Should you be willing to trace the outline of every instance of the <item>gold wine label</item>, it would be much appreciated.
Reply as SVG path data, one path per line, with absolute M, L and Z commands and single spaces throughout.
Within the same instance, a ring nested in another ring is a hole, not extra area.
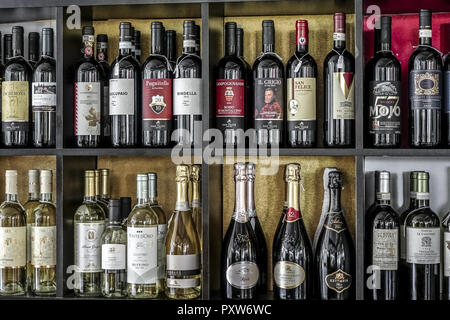
M 2 121 L 9 122 L 25 122 L 29 121 L 29 85 L 28 81 L 4 81 L 2 84 Z

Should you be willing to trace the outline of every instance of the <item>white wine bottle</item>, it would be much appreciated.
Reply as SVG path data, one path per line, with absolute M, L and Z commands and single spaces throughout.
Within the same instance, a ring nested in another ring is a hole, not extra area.
M 189 206 L 188 195 L 188 188 L 190 177 L 189 166 L 185 165 L 178 165 L 176 170 L 177 198 L 166 240 L 167 267 L 166 274 L 167 281 L 165 290 L 167 298 L 176 299 L 193 299 L 199 297 L 201 293 L 201 265 L 200 260 L 201 256 L 198 235 L 192 217 L 192 212 Z
M 199 237 L 200 245 L 201 250 L 202 248 L 202 218 L 201 197 L 200 188 L 201 182 L 200 175 L 200 171 L 201 165 L 192 165 L 191 172 L 192 194 L 192 199 L 191 204 L 193 220 Z
M 56 237 L 56 208 L 52 198 L 52 170 L 40 170 L 40 191 L 41 197 L 40 202 L 33 213 L 34 220 L 31 225 L 31 257 L 32 279 L 32 291 L 34 295 L 42 296 L 56 295 L 56 246 L 57 242 Z

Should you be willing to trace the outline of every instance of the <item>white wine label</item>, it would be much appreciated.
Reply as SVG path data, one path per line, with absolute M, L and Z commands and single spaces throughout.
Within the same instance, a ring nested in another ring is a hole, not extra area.
M 31 263 L 33 267 L 47 267 L 56 266 L 56 226 L 31 226 Z
M 9 267 L 24 267 L 26 264 L 26 226 L 21 227 L 0 227 L 0 268 Z
M 355 110 L 354 105 L 354 73 L 350 72 L 334 72 L 331 79 L 332 83 L 332 93 L 333 115 L 333 120 L 348 119 L 354 119 Z
M 302 266 L 301 266 L 296 263 L 288 261 L 280 261 L 275 264 L 274 270 L 274 279 L 275 283 L 279 288 L 288 289 L 293 289 L 298 287 L 304 283 L 305 277 L 305 272 Z
M 126 270 L 126 244 L 102 244 L 102 270 Z
M 398 236 L 398 229 L 373 229 L 373 248 L 372 263 L 374 266 L 378 266 L 381 270 L 398 270 L 398 258 L 399 260 L 398 251 L 398 244 L 399 239 Z
M 197 277 L 193 278 L 184 279 L 174 278 L 167 278 L 167 280 L 166 284 L 168 288 L 179 288 L 183 289 L 194 288 L 200 286 L 200 277 Z
M 167 229 L 167 225 L 165 224 L 159 224 L 157 228 L 158 228 L 158 236 L 157 240 L 158 250 L 158 279 L 164 279 L 165 277 L 166 258 L 165 251 L 165 244 Z
M 75 85 L 75 117 L 74 121 L 75 135 L 100 135 L 101 111 L 101 91 L 99 82 L 77 82 Z
M 33 112 L 56 112 L 56 82 L 32 82 L 32 108 Z
M 78 272 L 101 272 L 101 236 L 105 228 L 105 223 L 103 222 L 75 222 L 75 263 Z
M 202 84 L 202 78 L 184 78 L 180 79 L 173 79 L 173 115 L 201 115 L 203 109 Z
M 418 228 L 406 227 L 406 243 L 407 263 L 420 264 L 440 264 L 440 228 Z
M 400 257 L 402 260 L 406 260 L 406 232 L 405 225 L 403 224 L 401 225 L 400 226 Z
M 352 276 L 344 271 L 340 269 L 332 273 L 327 275 L 325 279 L 325 280 L 327 287 L 337 292 L 337 293 L 341 293 L 350 288 L 352 283 Z
M 155 226 L 141 228 L 137 227 L 128 227 L 127 230 L 127 282 L 133 284 L 151 284 L 156 282 L 157 278 L 157 227 Z
M 450 232 L 446 232 L 448 231 L 444 232 L 444 242 L 443 246 L 444 264 L 444 276 L 446 277 L 450 277 Z
M 231 264 L 228 268 L 226 272 L 226 278 L 228 283 L 232 286 L 238 289 L 249 289 L 254 287 L 257 285 L 259 278 L 259 269 L 256 263 L 247 261 L 242 261 Z
M 135 79 L 110 79 L 109 86 L 109 115 L 134 115 L 135 111 L 135 89 L 134 87 L 135 83 Z
M 287 81 L 287 96 L 288 110 L 287 114 L 288 126 L 288 130 L 311 130 L 315 129 L 316 111 L 316 78 L 289 78 Z

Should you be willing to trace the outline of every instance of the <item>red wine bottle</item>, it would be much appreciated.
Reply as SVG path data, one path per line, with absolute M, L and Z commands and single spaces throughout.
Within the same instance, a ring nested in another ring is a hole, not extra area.
M 317 97 L 316 93 L 317 79 L 317 66 L 315 61 L 308 51 L 308 22 L 305 20 L 296 20 L 296 50 L 294 54 L 288 62 L 286 67 L 287 81 L 287 139 L 289 147 L 314 147 L 316 143 L 316 105 Z
M 236 47 L 236 29 L 237 27 L 235 22 L 227 22 L 225 25 L 225 56 L 220 60 L 216 69 L 216 127 L 221 130 L 224 138 L 224 144 L 229 145 L 237 145 L 243 142 L 243 132 L 245 129 L 245 109 L 247 81 L 246 80 L 247 70 L 244 61 L 237 56 Z M 241 135 L 237 130 L 242 130 Z
M 346 223 L 341 203 L 342 175 L 339 171 L 331 171 L 329 174 L 329 182 L 328 186 L 330 195 L 329 202 L 329 206 L 317 244 L 314 261 L 314 266 L 316 277 L 316 293 L 319 299 L 324 300 L 349 300 L 354 299 L 355 293 L 355 250 L 351 235 Z
M 33 70 L 39 58 L 39 50 L 40 36 L 38 32 L 29 32 L 28 37 L 28 61 L 33 68 Z
M 286 213 L 277 236 L 274 240 L 273 245 L 273 290 L 276 298 L 286 300 L 303 300 L 312 298 L 313 280 L 312 274 L 313 262 L 313 253 L 311 243 L 309 238 L 302 218 L 300 204 L 300 164 L 292 163 L 286 166 L 286 182 L 288 186 L 287 193 L 288 203 Z
M 102 111 L 101 111 L 103 142 L 101 143 L 105 146 L 109 146 L 111 141 L 111 128 L 109 112 L 109 82 L 111 70 L 110 66 L 108 62 L 108 36 L 105 34 L 97 34 L 97 45 L 96 49 L 97 53 L 97 60 L 102 68 L 103 72 L 104 85 L 103 94 L 103 98 Z
M 330 147 L 349 147 L 354 146 L 355 138 L 355 103 L 354 83 L 355 61 L 354 57 L 346 48 L 346 18 L 344 13 L 334 13 L 334 32 L 333 36 L 334 42 L 334 47 L 324 60 L 324 74 L 325 108 L 324 112 L 325 118 L 324 131 L 324 145 Z
M 258 256 L 256 236 L 250 223 L 248 216 L 246 196 L 247 192 L 246 187 L 247 179 L 245 163 L 236 163 L 234 166 L 235 188 L 235 205 L 233 215 L 223 241 L 221 257 L 221 264 L 222 268 L 221 273 L 221 285 L 222 297 L 228 299 L 253 299 L 257 297 L 260 272 L 258 264 L 260 260 Z
M 442 91 L 441 87 L 442 75 L 442 59 L 438 51 L 432 47 L 432 14 L 430 10 L 426 9 L 421 9 L 419 13 L 419 45 L 415 51 L 410 55 L 408 68 L 409 72 L 409 86 L 410 118 L 409 122 L 410 138 L 410 145 L 413 147 L 435 147 L 439 145 L 441 141 L 441 99 Z
M 442 223 L 443 235 L 442 253 L 443 255 L 443 289 L 442 296 L 443 300 L 450 300 L 450 212 L 448 212 L 443 219 Z
M 109 85 L 109 108 L 111 123 L 111 143 L 113 147 L 128 147 L 135 146 L 137 140 L 140 135 L 140 107 L 140 85 L 142 80 L 139 63 L 132 55 L 132 40 L 133 36 L 131 24 L 128 22 L 121 22 L 119 27 L 120 31 L 119 38 L 119 54 L 113 62 L 111 66 L 111 75 Z
M 152 22 L 151 27 L 151 54 L 144 63 L 142 67 L 143 78 L 142 83 L 142 144 L 145 146 L 159 147 L 166 146 L 170 143 L 170 137 L 172 125 L 172 81 L 173 75 L 169 60 L 163 55 L 165 46 L 163 24 L 160 22 Z
M 256 131 L 257 144 L 261 146 L 274 145 L 281 145 L 283 141 L 283 125 L 285 116 L 284 107 L 284 67 L 281 59 L 274 51 L 274 40 L 275 33 L 273 20 L 264 20 L 262 23 L 262 43 L 263 49 L 262 53 L 256 60 L 253 65 L 253 81 L 254 127 Z
M 165 49 L 164 51 L 167 58 L 173 70 L 175 69 L 176 59 L 176 55 L 177 55 L 176 51 L 177 47 L 176 42 L 176 31 L 172 30 L 168 30 L 166 31 L 165 32 Z
M 12 34 L 5 34 L 3 38 L 3 54 L 4 64 L 6 64 L 9 58 L 10 59 L 12 56 Z
M 134 30 L 134 46 L 133 55 L 140 64 L 141 58 L 141 32 L 138 30 Z
M 445 138 L 446 140 L 446 144 L 450 146 L 450 54 L 447 54 L 445 60 L 443 69 L 444 83 L 444 92 L 443 96 L 444 100 L 444 125 L 446 130 L 446 134 Z

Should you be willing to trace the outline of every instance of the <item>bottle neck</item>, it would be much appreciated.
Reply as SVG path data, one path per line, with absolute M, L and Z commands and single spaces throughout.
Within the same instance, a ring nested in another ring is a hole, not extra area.
M 192 186 L 192 202 L 199 202 L 200 200 L 200 185 L 199 181 L 193 181 Z
M 247 183 L 247 208 L 248 212 L 252 213 L 252 216 L 256 216 L 256 212 L 254 198 L 254 180 L 248 180 Z
M 272 43 L 265 43 L 267 44 L 263 44 L 263 52 L 265 53 L 269 53 L 274 52 L 274 44 Z
M 342 208 L 341 207 L 341 189 L 339 188 L 330 188 L 330 193 L 329 208 L 329 212 L 341 212 Z
M 137 199 L 137 204 L 139 205 L 143 205 L 148 204 L 148 198 L 142 196 L 138 196 Z
M 308 52 L 308 45 L 306 44 L 297 44 L 296 49 L 296 51 L 301 53 Z
M 187 179 L 182 181 L 177 181 L 177 197 L 175 209 L 177 211 L 189 211 L 188 190 L 188 183 Z
M 287 185 L 287 190 L 288 188 L 287 195 L 287 206 L 288 208 L 292 208 L 298 211 L 300 210 L 300 199 L 299 195 L 300 189 L 300 185 L 298 181 L 289 181 Z
M 18 202 L 18 195 L 16 194 L 12 194 L 6 193 L 5 197 L 6 201 L 11 202 Z
M 29 195 L 28 200 L 30 201 L 39 200 L 39 193 L 37 192 L 30 192 Z
M 86 58 L 92 58 L 94 53 L 93 50 L 94 39 L 94 35 L 83 35 L 82 53 L 85 59 Z
M 152 197 L 151 195 L 148 199 L 148 203 L 151 205 L 157 205 L 158 203 L 157 197 Z
M 340 51 L 346 48 L 346 41 L 344 40 L 334 40 L 334 49 Z
M 44 34 L 42 41 L 41 56 L 46 56 L 53 57 L 54 55 L 53 40 L 53 36 L 45 35 Z
M 236 54 L 236 46 L 233 44 L 229 44 L 225 46 L 225 55 L 228 56 L 235 56 Z
M 247 211 L 246 194 L 247 190 L 246 189 L 246 181 L 236 181 L 235 188 L 235 204 L 234 208 L 233 219 L 237 221 L 237 222 L 244 223 L 248 221 Z
M 427 45 L 432 46 L 432 30 L 428 28 L 419 28 L 419 44 L 422 45 Z
M 186 53 L 195 54 L 196 50 L 195 40 L 191 39 L 187 39 L 189 40 L 184 40 L 183 49 L 183 53 Z
M 97 60 L 100 61 L 108 61 L 108 57 L 107 48 L 103 48 L 97 47 Z
M 52 193 L 42 193 L 41 196 L 41 201 L 46 202 L 52 202 Z
M 132 55 L 132 52 L 133 46 L 131 41 L 121 40 L 119 42 L 119 55 L 123 56 Z
M 380 45 L 380 49 L 383 51 L 390 51 L 391 49 L 391 43 L 389 42 L 382 42 Z

